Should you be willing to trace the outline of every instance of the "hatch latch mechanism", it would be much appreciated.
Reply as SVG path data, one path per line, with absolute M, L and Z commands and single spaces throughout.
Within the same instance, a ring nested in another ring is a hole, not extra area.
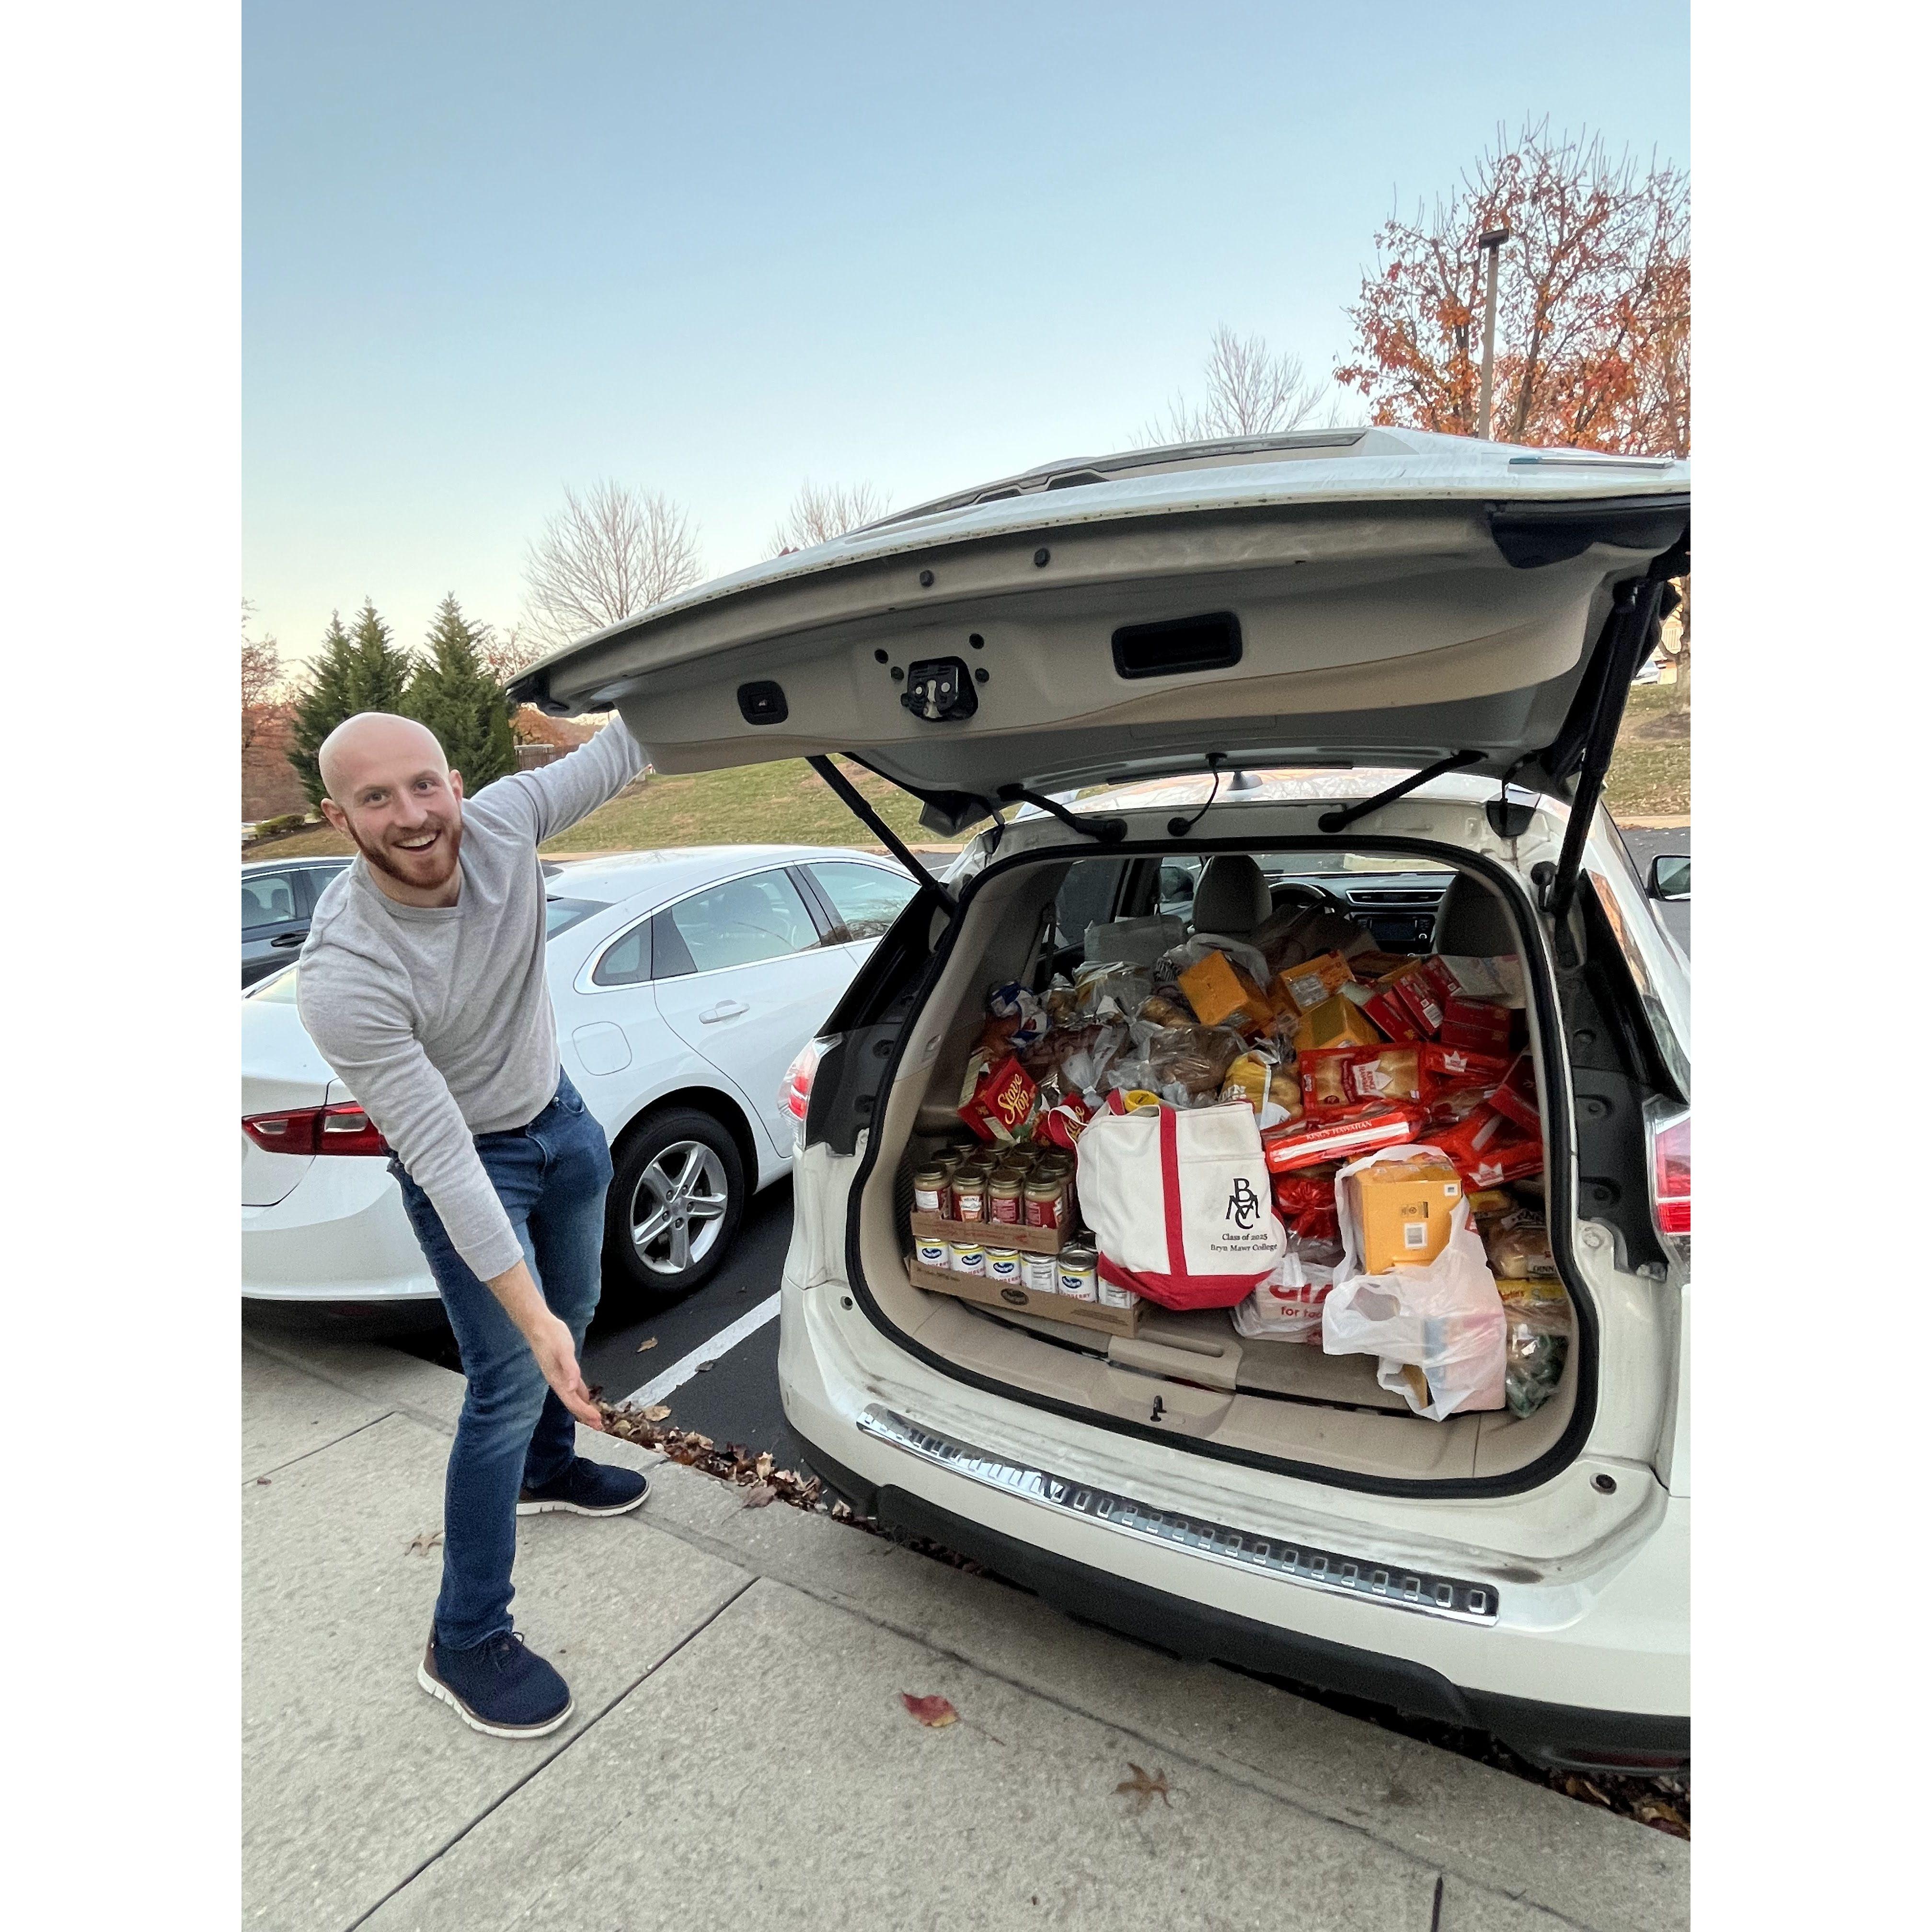
M 905 689 L 901 694 L 900 703 L 915 716 L 930 722 L 963 721 L 976 714 L 977 697 L 970 669 L 962 659 L 954 656 L 916 662 L 908 668 Z

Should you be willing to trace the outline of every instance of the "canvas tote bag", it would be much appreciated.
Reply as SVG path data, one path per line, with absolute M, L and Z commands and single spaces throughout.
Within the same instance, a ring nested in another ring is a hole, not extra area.
M 1244 1100 L 1201 1108 L 1100 1113 L 1086 1124 L 1077 1143 L 1078 1190 L 1082 1210 L 1096 1238 L 1101 1278 L 1174 1310 L 1232 1306 L 1272 1273 L 1285 1247 L 1254 1113 Z

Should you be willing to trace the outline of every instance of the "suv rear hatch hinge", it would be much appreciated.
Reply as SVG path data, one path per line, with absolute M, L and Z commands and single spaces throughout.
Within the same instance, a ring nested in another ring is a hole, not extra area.
M 805 760 L 854 814 L 874 833 L 922 890 L 935 898 L 950 917 L 957 914 L 957 902 L 921 863 L 880 813 L 824 754 L 814 754 Z

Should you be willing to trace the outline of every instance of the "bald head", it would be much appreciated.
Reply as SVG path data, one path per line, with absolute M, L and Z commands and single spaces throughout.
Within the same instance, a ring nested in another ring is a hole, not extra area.
M 331 732 L 319 749 L 318 762 L 326 792 L 321 809 L 329 824 L 353 838 L 382 892 L 402 903 L 431 906 L 454 904 L 460 888 L 459 857 L 462 832 L 460 774 L 450 770 L 443 748 L 434 734 L 418 722 L 387 712 L 365 712 L 350 718 Z
M 325 739 L 317 754 L 320 770 L 326 794 L 341 804 L 349 804 L 364 772 L 375 770 L 392 772 L 397 764 L 428 766 L 446 773 L 448 768 L 442 748 L 434 734 L 418 722 L 394 714 L 372 712 L 356 714 L 338 725 Z

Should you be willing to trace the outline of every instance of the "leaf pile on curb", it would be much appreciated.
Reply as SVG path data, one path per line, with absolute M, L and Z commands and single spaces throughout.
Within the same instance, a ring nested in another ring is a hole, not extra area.
M 818 1478 L 774 1467 L 772 1456 L 734 1444 L 719 1444 L 701 1433 L 680 1430 L 670 1423 L 669 1407 L 657 1404 L 642 1409 L 599 1401 L 598 1406 L 607 1432 L 616 1438 L 658 1450 L 668 1459 L 747 1490 L 744 1507 L 757 1509 L 776 1501 L 808 1512 L 825 1515 L 974 1576 L 987 1574 L 980 1564 L 930 1540 L 890 1531 L 824 1492 Z

